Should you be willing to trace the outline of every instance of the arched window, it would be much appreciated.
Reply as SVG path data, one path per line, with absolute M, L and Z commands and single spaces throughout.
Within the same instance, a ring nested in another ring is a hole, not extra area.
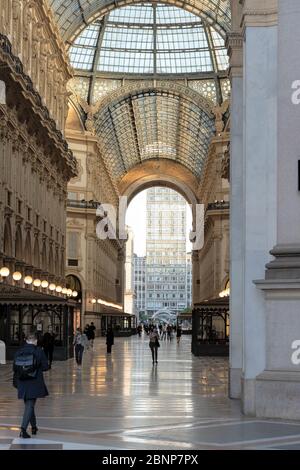
M 20 226 L 18 226 L 16 231 L 15 246 L 15 256 L 17 260 L 22 260 L 24 256 L 23 255 L 22 236 L 22 234 Z
M 50 246 L 49 253 L 49 260 L 48 269 L 50 273 L 54 273 L 54 268 L 53 251 L 52 246 Z
M 78 296 L 76 298 L 77 301 L 81 301 L 82 297 L 82 287 L 81 282 L 77 276 L 71 275 L 67 275 L 69 276 L 66 276 L 66 287 L 72 289 L 72 291 L 76 291 L 78 294 Z
M 12 249 L 12 242 L 11 229 L 10 222 L 8 219 L 5 224 L 4 231 L 4 241 L 3 250 L 5 255 L 8 256 L 13 256 Z
M 65 270 L 65 253 L 66 252 L 62 251 L 61 256 L 61 276 L 64 276 Z
M 32 253 L 31 236 L 29 231 L 28 231 L 26 236 L 25 247 L 25 262 L 30 265 L 32 264 Z
M 58 249 L 56 249 L 55 260 L 55 273 L 56 275 L 60 275 L 61 274 L 59 258 L 59 254 Z
M 40 258 L 39 243 L 38 238 L 35 239 L 34 248 L 34 266 L 38 268 L 40 268 Z
M 42 268 L 47 271 L 48 269 L 47 259 L 47 255 L 46 244 L 44 240 L 42 250 Z

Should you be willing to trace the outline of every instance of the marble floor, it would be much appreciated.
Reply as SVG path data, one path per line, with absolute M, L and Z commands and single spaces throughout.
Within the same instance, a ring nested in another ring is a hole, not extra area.
M 241 414 L 239 401 L 227 399 L 228 360 L 223 358 L 195 358 L 190 351 L 190 337 L 184 335 L 179 346 L 174 339 L 170 342 L 162 341 L 157 365 L 153 366 L 147 337 L 116 338 L 112 354 L 107 356 L 104 339 L 97 339 L 93 350 L 85 352 L 82 370 L 78 369 L 74 361 L 55 362 L 52 369 L 44 374 L 51 396 L 38 400 L 37 409 L 39 431 L 37 439 L 22 440 L 17 437 L 24 403 L 16 399 L 16 391 L 12 386 L 11 363 L 0 367 L 0 449 L 105 449 L 110 450 L 141 449 L 145 450 L 234 449 L 300 449 L 300 422 L 289 422 L 274 420 L 251 419 Z

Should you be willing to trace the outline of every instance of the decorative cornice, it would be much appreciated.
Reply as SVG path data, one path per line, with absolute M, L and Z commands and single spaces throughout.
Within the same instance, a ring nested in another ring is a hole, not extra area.
M 49 6 L 47 0 L 41 0 L 38 2 L 36 2 L 40 8 L 43 16 L 43 23 L 47 25 L 51 32 L 56 46 L 60 53 L 63 64 L 70 79 L 73 75 L 73 69 L 70 64 L 69 58 L 66 49 L 64 41 L 63 41 L 52 10 Z
M 243 8 L 242 23 L 241 23 L 243 34 L 244 35 L 246 27 L 267 27 L 274 26 L 278 24 L 278 0 L 243 0 Z
M 55 121 L 50 116 L 48 109 L 43 103 L 40 95 L 34 88 L 31 78 L 26 74 L 25 74 L 21 60 L 12 53 L 12 46 L 7 36 L 0 33 L 0 61 L 4 62 L 8 66 L 12 73 L 16 78 L 21 86 L 23 95 L 24 97 L 29 99 L 32 105 L 33 111 L 39 116 L 41 124 L 47 129 L 49 136 L 53 141 L 55 145 L 61 152 L 63 154 L 70 178 L 76 176 L 78 171 L 77 166 L 77 162 L 70 149 L 60 130 L 58 130 Z

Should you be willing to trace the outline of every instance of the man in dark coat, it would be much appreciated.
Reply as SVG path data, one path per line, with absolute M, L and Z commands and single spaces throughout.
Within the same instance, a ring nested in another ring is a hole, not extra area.
M 107 349 L 107 353 L 111 353 L 111 348 L 113 344 L 114 346 L 114 335 L 113 331 L 111 327 L 109 327 L 107 331 L 106 339 Z
M 49 369 L 51 369 L 53 358 L 54 346 L 55 336 L 49 328 L 50 331 L 46 332 L 43 337 L 42 344 L 43 349 L 46 356 L 48 360 L 49 364 Z
M 15 356 L 15 359 L 21 351 L 27 354 L 32 354 L 36 357 L 37 369 L 37 374 L 35 378 L 23 380 L 16 378 L 16 368 L 14 364 L 14 383 L 18 390 L 18 398 L 24 400 L 25 408 L 21 428 L 20 437 L 27 438 L 32 437 L 26 432 L 30 421 L 32 428 L 32 434 L 35 435 L 38 430 L 36 422 L 35 409 L 36 399 L 45 397 L 49 394 L 43 378 L 43 371 L 48 371 L 48 360 L 43 350 L 37 346 L 37 337 L 36 333 L 31 333 L 27 336 L 25 345 L 18 350 Z
M 91 324 L 89 328 L 89 338 L 88 338 L 90 342 L 91 347 L 93 348 L 94 344 L 95 334 L 96 328 L 93 322 L 91 322 Z

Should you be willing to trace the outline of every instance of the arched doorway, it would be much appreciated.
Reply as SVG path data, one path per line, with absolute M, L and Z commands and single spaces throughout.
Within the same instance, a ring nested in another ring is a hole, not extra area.
M 77 293 L 77 296 L 73 298 L 76 300 L 76 308 L 74 309 L 73 330 L 76 331 L 76 327 L 77 328 L 82 326 L 82 307 L 83 297 L 82 284 L 79 278 L 72 274 L 70 274 L 66 276 L 66 287 Z

